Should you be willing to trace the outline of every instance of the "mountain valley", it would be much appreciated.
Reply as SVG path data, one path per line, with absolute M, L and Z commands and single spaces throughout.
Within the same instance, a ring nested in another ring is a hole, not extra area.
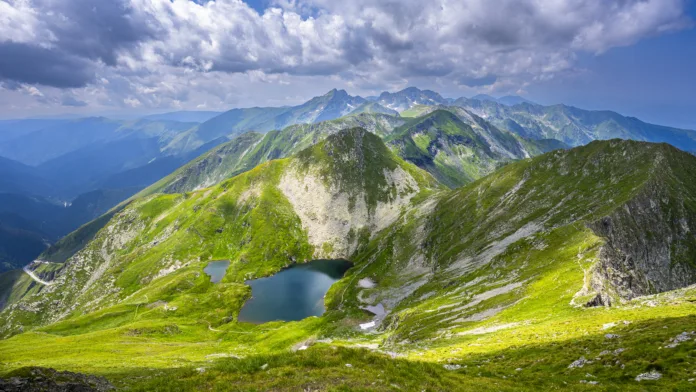
M 73 120 L 59 120 L 45 128 L 28 121 L 7 144 L 0 138 L 1 171 L 0 256 L 5 271 L 0 274 L 0 377 L 22 383 L 61 377 L 124 390 L 492 390 L 691 390 L 696 376 L 696 181 L 696 132 L 654 125 L 611 112 L 586 111 L 564 105 L 542 106 L 517 96 L 446 99 L 431 90 L 409 89 L 362 99 L 338 89 L 293 107 L 233 109 L 222 113 L 168 113 L 134 121 L 77 120 L 78 131 L 85 121 L 96 121 L 103 130 L 47 154 L 37 139 L 53 143 Z M 319 314 L 297 321 L 243 322 L 239 311 L 254 296 L 249 282 L 315 260 L 346 260 L 351 266 L 325 293 Z M 220 279 L 211 280 L 206 269 L 217 261 L 226 267 Z

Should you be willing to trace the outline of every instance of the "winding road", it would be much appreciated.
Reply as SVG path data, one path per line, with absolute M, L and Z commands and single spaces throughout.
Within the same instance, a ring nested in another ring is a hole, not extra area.
M 43 280 L 37 276 L 28 268 L 30 266 L 28 265 L 23 267 L 23 271 L 26 273 L 33 279 L 37 282 L 42 284 L 45 285 L 49 286 L 53 284 L 52 282 L 48 282 Z

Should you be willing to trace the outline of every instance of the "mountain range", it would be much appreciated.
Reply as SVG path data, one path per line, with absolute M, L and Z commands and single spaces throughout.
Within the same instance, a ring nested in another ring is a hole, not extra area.
M 234 383 L 236 388 L 302 389 L 361 388 L 366 389 L 463 388 L 524 390 L 531 382 L 536 387 L 586 389 L 592 380 L 603 388 L 643 388 L 650 385 L 688 389 L 693 368 L 686 359 L 693 348 L 694 295 L 696 248 L 696 157 L 669 145 L 615 139 L 555 150 L 521 160 L 507 155 L 526 151 L 528 140 L 497 128 L 463 108 L 437 109 L 415 120 L 368 113 L 312 124 L 294 125 L 277 132 L 244 134 L 218 147 L 56 243 L 28 267 L 33 276 L 10 271 L 1 276 L 0 356 L 17 363 L 66 368 L 105 375 L 121 388 L 185 389 L 208 382 Z M 246 323 L 237 320 L 241 307 L 254 295 L 245 281 L 269 276 L 299 262 L 325 258 L 350 260 L 354 265 L 325 295 L 326 314 L 294 322 Z M 470 165 L 503 155 L 509 162 L 453 190 L 438 180 L 438 171 L 404 153 L 408 142 L 437 162 L 451 162 L 437 156 L 471 158 Z M 213 284 L 204 270 L 213 259 L 230 261 L 222 280 Z M 660 379 L 645 385 L 641 375 L 658 373 Z M 131 356 L 128 367 L 123 367 L 123 349 Z M 223 178 L 223 166 L 239 173 Z M 373 131 L 354 125 L 361 121 Z
M 687 359 L 692 351 L 696 273 L 696 156 L 696 132 L 649 124 L 608 111 L 587 111 L 564 105 L 541 106 L 519 97 L 444 98 L 433 91 L 412 88 L 363 99 L 337 89 L 298 106 L 239 109 L 222 112 L 171 112 L 134 120 L 114 120 L 103 118 L 3 121 L 0 129 L 0 207 L 0 372 L 22 380 L 85 376 L 51 376 L 53 370 L 17 367 L 35 365 L 104 375 L 119 387 L 137 390 L 182 390 L 212 382 L 246 389 L 392 389 L 458 390 L 466 385 L 487 390 L 603 386 L 609 389 L 642 389 L 642 377 L 660 377 L 659 387 L 688 390 L 693 369 Z M 239 320 L 240 310 L 258 295 L 249 284 L 311 260 L 348 259 L 353 267 L 324 294 L 324 316 L 256 325 Z M 208 278 L 210 265 L 228 263 L 218 282 Z
M 270 108 L 233 109 L 226 112 L 175 112 L 149 116 L 139 120 L 111 120 L 107 118 L 15 120 L 0 122 L 0 157 L 0 190 L 25 200 L 23 205 L 34 205 L 38 199 L 55 211 L 47 220 L 62 220 L 66 213 L 71 216 L 61 230 L 38 231 L 28 230 L 32 238 L 41 238 L 30 253 L 22 250 L 23 257 L 14 257 L 10 251 L 4 258 L 5 266 L 28 262 L 50 243 L 154 183 L 158 185 L 144 192 L 162 191 L 171 192 L 189 191 L 210 185 L 250 169 L 263 162 L 288 156 L 345 128 L 362 127 L 380 136 L 397 155 L 425 170 L 446 186 L 457 187 L 487 175 L 505 164 L 556 149 L 582 145 L 597 139 L 617 138 L 670 143 L 686 151 L 696 151 L 696 132 L 653 125 L 609 111 L 587 111 L 563 105 L 541 106 L 519 97 L 509 96 L 498 99 L 488 96 L 455 99 L 444 98 L 435 92 L 411 87 L 395 93 L 386 92 L 366 99 L 351 96 L 343 90 L 335 90 L 297 106 Z M 14 212 L 24 223 L 16 227 L 6 220 L 5 227 L 17 233 L 26 233 L 28 227 L 45 227 L 45 223 L 19 209 Z M 99 208 L 87 208 L 95 213 L 67 211 L 73 200 L 87 194 Z
M 102 118 L 90 118 L 74 120 L 17 120 L 0 122 L 0 156 L 37 168 L 31 173 L 29 168 L 13 169 L 27 179 L 24 183 L 0 188 L 6 192 L 30 193 L 66 201 L 82 193 L 111 186 L 112 177 L 127 172 L 133 180 L 127 185 L 144 187 L 164 176 L 212 147 L 230 140 L 242 133 L 250 131 L 261 133 L 283 129 L 290 125 L 318 123 L 352 114 L 385 114 L 397 117 L 418 117 L 438 109 L 454 111 L 453 107 L 462 108 L 479 119 L 468 123 L 487 123 L 516 136 L 531 140 L 555 139 L 569 146 L 583 145 L 591 141 L 618 138 L 656 142 L 667 142 L 686 151 L 696 151 L 696 137 L 694 132 L 649 124 L 608 111 L 587 111 L 563 105 L 541 106 L 519 97 L 509 96 L 498 99 L 481 95 L 470 98 L 444 98 L 435 92 L 411 87 L 395 93 L 386 92 L 369 100 L 348 95 L 344 90 L 335 90 L 297 106 L 287 107 L 235 109 L 222 113 L 212 112 L 176 112 L 150 116 L 140 120 L 119 121 Z M 51 182 L 53 189 L 37 189 Z M 138 182 L 141 170 L 144 178 Z M 1 165 L 10 165 L 6 160 Z
M 264 132 L 281 129 L 294 124 L 311 123 L 334 119 L 349 114 L 367 101 L 363 98 L 350 96 L 345 90 L 339 90 L 333 89 L 323 96 L 315 97 L 299 106 L 266 108 L 257 107 L 244 109 L 233 109 L 219 115 L 180 135 L 167 146 L 168 151 L 187 151 L 197 148 L 210 141 L 222 137 L 233 137 L 247 131 Z

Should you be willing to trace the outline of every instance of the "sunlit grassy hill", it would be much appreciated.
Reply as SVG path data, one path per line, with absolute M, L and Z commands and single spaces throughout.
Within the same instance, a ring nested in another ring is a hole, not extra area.
M 667 145 L 611 140 L 513 162 L 463 187 L 451 190 L 438 183 L 434 177 L 390 149 L 389 138 L 408 135 L 418 149 L 419 136 L 409 131 L 390 133 L 386 141 L 358 127 L 333 133 L 284 159 L 272 160 L 211 187 L 179 193 L 142 195 L 108 215 L 97 225 L 85 227 L 48 253 L 67 255 L 64 262 L 33 265 L 35 274 L 51 284 L 37 284 L 26 274 L 9 277 L 1 319 L 0 370 L 6 375 L 27 375 L 26 366 L 40 366 L 103 375 L 118 387 L 133 390 L 540 390 L 601 390 L 692 389 L 696 370 L 695 322 L 696 276 L 696 158 Z M 244 280 L 270 275 L 291 264 L 317 258 L 348 258 L 355 266 L 326 293 L 326 314 L 296 322 L 274 322 L 258 325 L 236 322 L 238 311 L 251 294 Z M 231 260 L 226 276 L 215 285 L 203 271 L 209 260 Z M 459 126 L 442 134 L 471 138 L 470 146 L 485 146 L 470 128 Z M 458 119 L 446 111 L 434 119 L 456 124 Z

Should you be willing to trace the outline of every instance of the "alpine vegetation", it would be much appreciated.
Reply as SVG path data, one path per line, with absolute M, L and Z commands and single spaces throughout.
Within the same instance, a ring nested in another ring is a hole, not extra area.
M 0 391 L 696 391 L 696 135 L 694 119 L 694 9 L 688 1 L 670 0 L 371 1 L 130 0 L 34 1 L 0 0 Z

